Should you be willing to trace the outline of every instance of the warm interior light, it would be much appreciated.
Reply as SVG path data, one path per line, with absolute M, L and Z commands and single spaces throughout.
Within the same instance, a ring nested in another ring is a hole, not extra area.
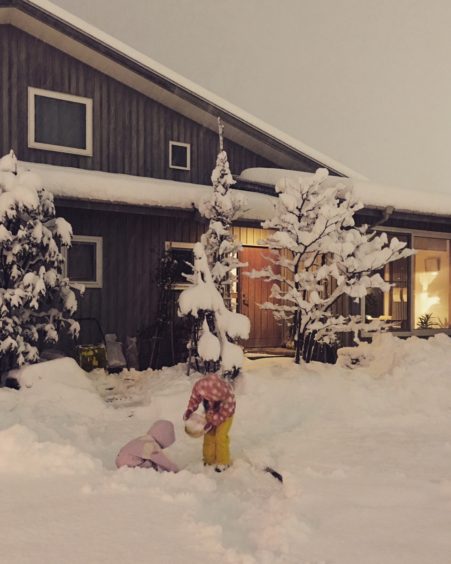
M 416 238 L 417 250 L 415 258 L 415 293 L 414 312 L 415 326 L 426 329 L 435 329 L 448 325 L 449 311 L 449 289 L 449 242 L 433 238 Z

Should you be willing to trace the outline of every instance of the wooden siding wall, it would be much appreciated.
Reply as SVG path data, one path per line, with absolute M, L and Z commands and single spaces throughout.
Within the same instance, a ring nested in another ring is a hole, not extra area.
M 204 225 L 195 221 L 187 214 L 178 216 L 142 215 L 58 207 L 57 214 L 68 220 L 72 225 L 75 235 L 103 236 L 103 288 L 86 289 L 84 297 L 80 300 L 77 317 L 96 317 L 100 322 L 104 331 L 116 333 L 122 340 L 127 336 L 135 336 L 138 330 L 147 328 L 154 322 L 157 309 L 158 292 L 156 285 L 159 268 L 159 261 L 164 251 L 165 241 L 196 242 L 204 230 Z
M 0 110 L 2 127 L 0 133 L 0 154 L 5 154 L 12 147 L 21 160 L 58 165 L 205 184 L 211 184 L 210 175 L 215 163 L 218 146 L 217 134 L 209 130 L 45 43 L 11 26 L 0 25 Z M 27 90 L 29 86 L 93 98 L 93 157 L 87 157 L 27 148 Z M 270 162 L 226 139 L 225 147 L 228 152 L 232 172 L 238 174 L 245 168 L 259 166 L 268 167 L 275 166 Z M 170 170 L 168 150 L 170 139 L 191 144 L 191 171 Z
M 264 246 L 259 242 L 264 239 L 269 235 L 270 231 L 261 228 L 241 227 L 233 227 L 233 233 L 237 240 L 241 241 L 242 244 L 246 246 Z

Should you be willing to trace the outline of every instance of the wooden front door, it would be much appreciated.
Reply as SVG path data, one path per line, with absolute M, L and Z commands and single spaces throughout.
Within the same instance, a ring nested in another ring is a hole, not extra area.
M 269 253 L 268 249 L 260 247 L 244 247 L 239 258 L 244 263 L 248 263 L 248 267 L 239 268 L 239 311 L 250 318 L 251 326 L 250 338 L 244 343 L 246 349 L 252 348 L 279 347 L 283 345 L 283 328 L 281 323 L 275 320 L 270 310 L 262 310 L 258 305 L 270 300 L 270 294 L 272 282 L 266 282 L 262 279 L 255 279 L 248 276 L 244 273 L 254 270 L 260 270 L 269 264 L 266 257 Z M 272 265 L 273 271 L 276 273 L 280 272 L 280 268 L 276 265 Z

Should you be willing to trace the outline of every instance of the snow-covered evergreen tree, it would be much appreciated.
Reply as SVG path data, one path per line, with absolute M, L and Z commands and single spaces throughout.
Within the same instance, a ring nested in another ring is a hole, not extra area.
M 235 279 L 234 270 L 242 265 L 237 257 L 241 247 L 241 243 L 235 240 L 232 231 L 232 223 L 244 210 L 245 202 L 243 198 L 233 193 L 230 189 L 235 182 L 230 171 L 227 154 L 223 147 L 223 124 L 218 117 L 219 136 L 220 144 L 215 167 L 211 176 L 213 188 L 212 194 L 199 205 L 199 211 L 202 216 L 209 220 L 209 227 L 201 240 L 204 246 L 213 280 L 218 289 L 228 305 L 230 305 L 231 286 Z
M 190 353 L 189 366 L 192 356 L 199 368 L 220 364 L 225 375 L 235 377 L 241 368 L 243 360 L 243 349 L 234 341 L 239 338 L 248 339 L 250 328 L 250 322 L 246 316 L 232 312 L 231 290 L 236 277 L 236 269 L 241 266 L 238 256 L 242 244 L 235 240 L 232 231 L 233 221 L 242 213 L 245 203 L 243 198 L 233 193 L 230 188 L 235 182 L 230 171 L 227 154 L 223 146 L 223 124 L 218 117 L 219 141 L 219 151 L 214 169 L 211 176 L 213 188 L 211 195 L 199 205 L 199 213 L 209 221 L 208 229 L 194 248 L 194 274 L 186 278 L 193 285 L 181 294 L 179 301 L 179 311 L 181 315 L 190 316 L 192 328 L 189 346 Z
M 0 160 L 0 373 L 25 364 L 36 362 L 39 357 L 39 347 L 44 342 L 57 342 L 60 329 L 65 329 L 74 336 L 78 331 L 78 324 L 70 318 L 77 308 L 76 297 L 69 284 L 69 280 L 62 276 L 63 257 L 61 250 L 71 244 L 72 232 L 70 224 L 62 218 L 55 217 L 53 195 L 44 188 L 38 176 L 28 171 L 17 173 L 17 159 L 12 151 Z
M 381 276 L 379 272 L 387 263 L 412 255 L 412 251 L 404 248 L 406 244 L 393 237 L 389 243 L 386 233 L 377 234 L 365 225 L 357 227 L 354 222 L 354 214 L 363 207 L 355 198 L 351 189 L 339 184 L 325 186 L 329 171 L 319 168 L 313 177 L 299 177 L 297 182 L 286 179 L 279 181 L 276 186 L 279 197 L 275 216 L 262 224 L 264 228 L 274 230 L 266 242 L 272 252 L 272 263 L 279 266 L 282 274 L 276 273 L 271 265 L 259 272 L 253 271 L 250 276 L 273 282 L 271 293 L 272 302 L 262 303 L 263 308 L 272 310 L 275 318 L 287 321 L 292 327 L 296 351 L 295 360 L 298 364 L 302 357 L 309 359 L 309 352 L 305 347 L 311 347 L 313 342 L 332 342 L 338 331 L 356 331 L 363 323 L 359 316 L 345 317 L 332 313 L 333 306 L 341 296 L 346 295 L 357 301 L 366 295 L 369 288 L 378 288 L 385 292 L 391 287 Z
M 224 299 L 216 287 L 209 266 L 205 250 L 202 243 L 196 243 L 194 247 L 194 272 L 191 286 L 182 292 L 179 298 L 179 310 L 181 315 L 192 317 L 196 329 L 188 346 L 198 362 L 207 367 L 220 363 L 224 375 L 234 378 L 242 366 L 244 357 L 242 348 L 233 341 L 239 338 L 247 339 L 250 331 L 250 321 L 246 316 L 228 310 L 224 303 Z

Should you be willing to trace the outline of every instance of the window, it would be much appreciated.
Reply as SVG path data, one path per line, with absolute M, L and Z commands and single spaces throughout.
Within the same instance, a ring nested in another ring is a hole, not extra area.
M 391 285 L 389 292 L 384 293 L 376 289 L 370 291 L 362 302 L 366 319 L 379 318 L 393 323 L 392 330 L 413 332 L 422 335 L 434 331 L 444 331 L 451 333 L 451 238 L 445 234 L 414 231 L 410 236 L 403 234 L 390 234 L 389 238 L 395 236 L 402 241 L 411 240 L 411 245 L 415 251 L 415 256 L 387 264 L 381 274 Z
M 101 237 L 74 235 L 71 247 L 67 250 L 66 255 L 65 274 L 71 281 L 80 283 L 89 288 L 102 288 L 103 258 L 103 241 Z
M 173 169 L 186 170 L 190 170 L 190 144 L 182 143 L 180 142 L 170 141 L 169 146 L 169 167 Z
M 191 275 L 193 271 L 191 267 L 193 263 L 193 251 L 194 243 L 174 242 L 165 242 L 165 250 L 170 253 L 175 263 L 173 277 L 173 289 L 183 289 L 187 287 L 188 283 L 186 277 L 183 275 Z
M 450 329 L 451 308 L 450 255 L 450 240 L 448 239 L 425 236 L 414 236 L 414 246 L 416 253 L 414 259 L 414 289 L 415 293 L 414 310 L 414 329 Z
M 400 260 L 388 263 L 380 273 L 383 279 L 391 285 L 390 291 L 384 293 L 377 288 L 369 289 L 364 301 L 365 315 L 366 322 L 374 319 L 379 319 L 384 320 L 392 324 L 391 330 L 409 330 L 409 314 L 410 310 L 409 287 L 409 272 L 410 268 L 409 259 L 405 258 Z M 408 236 L 401 234 L 392 235 L 388 239 L 395 237 L 399 240 L 404 242 L 408 242 Z
M 56 92 L 28 87 L 28 146 L 33 148 L 82 155 L 92 156 L 92 99 Z

